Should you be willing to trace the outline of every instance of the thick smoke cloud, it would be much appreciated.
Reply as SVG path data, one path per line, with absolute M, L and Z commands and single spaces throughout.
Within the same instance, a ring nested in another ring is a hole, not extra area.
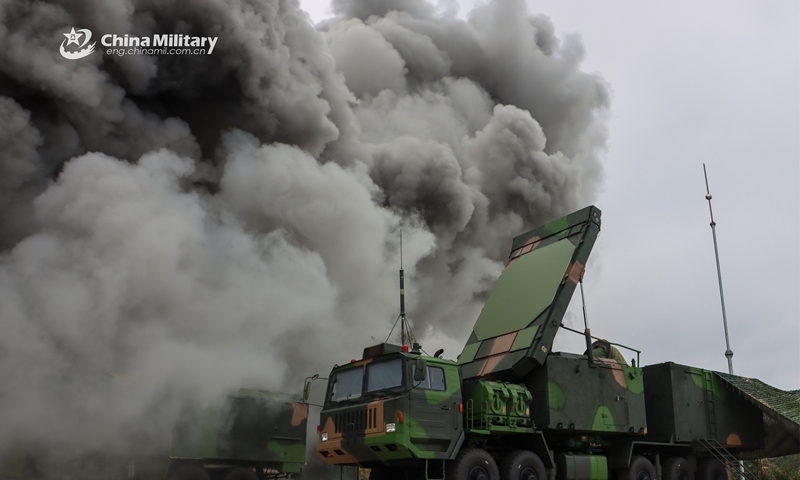
M 397 314 L 397 272 L 401 231 L 409 313 L 418 340 L 456 356 L 503 262 L 511 236 L 589 203 L 600 186 L 609 94 L 603 79 L 579 70 L 584 53 L 578 37 L 559 38 L 547 17 L 528 15 L 521 0 L 488 3 L 463 21 L 423 0 L 333 1 L 337 17 L 314 28 L 294 0 L 134 0 L 53 2 L 18 0 L 0 4 L 0 211 L 0 426 L 0 446 L 22 441 L 71 445 L 71 451 L 118 447 L 159 434 L 187 401 L 212 402 L 238 386 L 298 391 L 304 378 L 357 355 L 364 346 L 384 340 Z M 84 59 L 66 60 L 58 47 L 72 27 L 90 29 L 97 41 L 104 33 L 142 37 L 168 33 L 220 37 L 211 55 L 108 55 L 103 47 Z

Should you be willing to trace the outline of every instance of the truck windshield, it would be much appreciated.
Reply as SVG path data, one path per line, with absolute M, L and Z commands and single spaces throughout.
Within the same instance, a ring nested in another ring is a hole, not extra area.
M 399 357 L 392 360 L 367 364 L 367 394 L 398 388 L 402 390 L 403 382 L 403 374 L 402 361 Z
M 351 369 L 342 371 L 335 374 L 331 380 L 330 401 L 337 402 L 360 397 L 362 393 L 363 379 L 363 368 L 353 368 Z

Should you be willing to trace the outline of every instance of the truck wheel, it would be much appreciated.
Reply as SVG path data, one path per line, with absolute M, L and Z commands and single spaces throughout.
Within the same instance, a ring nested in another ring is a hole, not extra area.
M 468 448 L 461 451 L 453 461 L 449 462 L 446 468 L 445 478 L 452 480 L 499 480 L 499 470 L 493 458 L 484 450 L 477 448 Z
M 694 475 L 688 462 L 685 458 L 679 457 L 672 457 L 664 462 L 662 474 L 662 480 L 694 480 Z
M 226 472 L 222 480 L 259 480 L 260 477 L 250 468 L 244 467 L 234 467 Z
M 173 469 L 169 476 L 169 480 L 210 480 L 210 476 L 202 467 L 194 465 L 182 465 Z
M 698 466 L 697 480 L 728 480 L 728 470 L 724 464 L 719 460 L 715 458 L 706 458 L 701 461 Z
M 622 470 L 618 474 L 618 480 L 657 480 L 655 470 L 651 462 L 646 458 L 642 456 L 634 456 L 631 460 L 630 466 Z
M 530 451 L 520 450 L 508 454 L 502 461 L 500 467 L 500 478 L 503 480 L 547 480 L 546 470 L 542 461 L 539 456 Z

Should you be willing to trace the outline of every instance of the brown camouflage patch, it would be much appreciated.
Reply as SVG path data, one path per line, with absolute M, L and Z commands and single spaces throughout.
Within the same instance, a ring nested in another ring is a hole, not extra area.
M 575 284 L 579 283 L 583 276 L 585 269 L 585 265 L 578 261 L 577 261 L 568 267 L 568 271 L 565 273 L 564 280 L 569 280 Z
M 336 432 L 333 416 L 329 416 L 325 421 L 325 425 L 320 428 L 320 433 L 327 433 L 329 440 L 342 437 L 342 432 Z
M 535 235 L 526 241 L 526 243 L 522 246 L 531 245 L 533 249 L 534 248 L 541 242 L 541 238 L 539 235 Z
M 325 421 L 325 425 L 320 428 L 320 433 L 327 433 L 329 439 L 324 442 L 320 440 L 316 447 L 317 455 L 326 462 L 333 465 L 357 463 L 358 460 L 342 446 L 344 432 L 337 432 L 336 430 L 333 416 L 329 416 Z M 364 437 L 376 437 L 385 435 L 384 404 L 380 399 L 367 404 L 366 415 L 366 427 L 363 431 Z
M 725 448 L 726 447 L 730 447 L 741 446 L 742 444 L 741 438 L 740 438 L 738 434 L 734 433 L 731 434 L 727 436 Z
M 327 417 L 325 425 L 320 428 L 320 433 L 328 433 L 328 440 L 324 442 L 320 440 L 316 447 L 316 452 L 319 457 L 329 464 L 337 464 L 354 463 L 357 461 L 355 457 L 347 452 L 342 446 L 342 432 L 336 432 L 333 417 Z
M 541 242 L 541 238 L 539 236 L 535 236 L 530 239 L 521 247 L 514 251 L 510 256 L 510 260 L 503 270 L 504 271 L 510 267 L 518 258 L 536 248 Z
M 380 400 L 368 403 L 366 413 L 366 427 L 363 431 L 366 436 L 373 436 L 385 434 L 384 415 L 384 403 Z M 331 415 L 326 418 L 325 423 L 320 429 L 320 433 L 327 433 L 329 441 L 335 439 L 339 439 L 343 437 L 343 432 L 336 431 L 334 420 L 334 416 Z
M 506 271 L 512 264 L 516 262 L 519 257 L 514 257 L 516 258 L 511 259 L 507 265 L 506 265 L 501 273 Z
M 369 437 L 383 435 L 385 434 L 384 416 L 384 402 L 379 400 L 369 403 L 367 407 L 367 427 L 364 432 L 365 436 Z
M 513 262 L 514 259 L 529 252 L 537 247 L 541 242 L 541 237 L 536 235 L 525 241 L 527 242 L 510 254 L 510 257 L 512 260 L 509 264 Z
M 518 331 L 514 331 L 507 334 L 497 337 L 492 340 L 492 344 L 489 351 L 488 356 L 491 356 L 510 351 L 511 348 L 518 333 Z
M 520 249 L 520 254 L 518 255 L 523 255 L 533 250 L 534 249 L 539 245 L 540 241 L 540 237 L 536 236 L 531 239 Z
M 500 362 L 505 356 L 505 354 L 500 354 L 502 355 L 497 355 L 487 358 L 482 367 L 479 376 L 483 376 L 491 373 L 494 369 Z
M 622 387 L 622 388 L 627 389 L 627 385 L 623 366 L 616 360 L 607 358 L 599 358 L 598 360 L 610 366 L 612 374 L 616 383 Z
M 317 455 L 326 462 L 330 464 L 352 464 L 357 463 L 356 458 L 345 450 L 342 446 L 342 439 L 340 438 L 332 440 L 329 437 L 329 440 L 325 442 L 318 442 L 316 449 Z
M 309 408 L 308 404 L 297 402 L 291 402 L 293 408 L 293 412 L 291 421 L 291 425 L 296 427 L 300 425 L 304 420 L 308 418 L 308 412 Z

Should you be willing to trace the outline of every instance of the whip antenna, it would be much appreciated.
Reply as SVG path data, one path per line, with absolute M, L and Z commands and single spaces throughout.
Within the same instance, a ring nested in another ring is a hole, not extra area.
M 406 319 L 404 295 L 404 279 L 403 258 L 402 235 L 402 229 L 400 232 L 400 267 L 399 274 L 400 296 L 400 309 L 401 331 L 401 345 L 405 345 L 406 339 L 406 334 L 405 330 L 406 324 Z
M 710 224 L 712 231 L 716 262 L 719 286 L 722 313 L 726 345 L 727 350 L 724 352 L 728 362 L 728 369 L 730 374 L 733 374 L 733 369 L 732 358 L 734 354 L 730 347 L 725 305 L 723 291 L 723 287 L 720 266 L 716 234 L 715 229 L 716 223 L 713 218 L 713 213 L 711 203 L 712 196 L 709 189 L 706 167 L 705 163 L 703 163 L 704 173 L 707 193 L 705 198 L 708 200 L 710 216 L 711 220 Z

